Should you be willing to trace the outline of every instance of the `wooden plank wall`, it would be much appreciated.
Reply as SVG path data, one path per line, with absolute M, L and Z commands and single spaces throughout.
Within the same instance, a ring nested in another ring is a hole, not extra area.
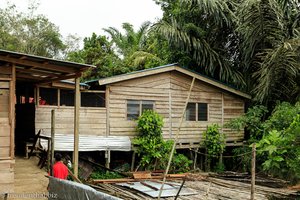
M 158 74 L 154 76 L 150 76 L 142 78 L 125 81 L 109 85 L 109 131 L 110 129 L 109 135 L 118 136 L 130 136 L 132 139 L 136 134 L 136 122 L 127 120 L 127 100 L 151 100 L 155 101 L 155 109 L 159 114 L 163 116 L 164 120 L 164 126 L 163 131 L 165 135 L 169 135 L 169 99 L 170 77 L 170 73 L 165 73 L 161 74 Z
M 213 123 L 222 124 L 222 92 L 214 87 L 209 86 L 202 82 L 196 80 L 193 88 L 191 93 L 189 102 L 202 103 L 208 103 L 208 121 L 186 121 L 184 116 L 182 125 L 180 130 L 179 141 L 180 144 L 192 144 L 198 145 L 202 138 L 202 133 L 206 130 L 207 126 Z M 192 81 L 192 77 L 184 75 L 180 73 L 176 72 L 172 72 L 171 78 L 172 108 L 172 130 L 174 137 L 178 128 L 180 120 L 188 94 L 189 89 Z
M 240 98 L 235 95 L 230 94 L 223 91 L 198 80 L 197 80 L 194 85 L 190 98 L 189 102 L 206 103 L 208 104 L 208 121 L 186 121 L 184 117 L 184 119 L 180 130 L 179 143 L 182 144 L 191 144 L 189 146 L 195 146 L 203 140 L 203 133 L 206 129 L 208 125 L 213 124 L 219 124 L 221 128 L 226 122 L 227 122 L 234 118 L 238 117 L 244 113 L 244 101 Z M 171 72 L 172 109 L 172 131 L 175 135 L 178 128 L 180 119 L 182 112 L 188 93 L 188 91 L 192 81 L 192 77 L 187 76 L 177 72 Z M 232 143 L 242 141 L 244 137 L 244 132 L 242 131 L 238 132 L 238 133 L 228 129 L 223 128 L 223 132 L 225 133 L 226 137 L 226 143 Z
M 244 114 L 245 110 L 245 104 L 243 100 L 241 99 L 228 94 L 224 94 L 224 124 L 228 122 L 232 119 L 236 118 Z M 233 144 L 238 141 L 242 141 L 244 138 L 244 131 L 242 130 L 238 132 L 232 130 L 227 128 L 228 129 L 224 128 L 223 131 L 226 135 L 226 141 Z
M 13 140 L 13 130 L 10 129 L 14 123 L 14 107 L 13 101 L 11 101 L 12 97 L 15 95 L 13 90 L 15 83 L 14 77 L 12 75 L 12 67 L 8 66 L 0 66 L 0 194 L 7 192 L 13 192 L 14 184 L 14 163 L 15 163 L 13 151 L 14 151 L 14 144 L 12 144 Z M 9 89 L 12 88 L 12 90 Z
M 42 128 L 44 134 L 50 135 L 51 131 L 51 110 L 56 109 L 55 115 L 56 121 L 55 133 L 64 134 L 74 134 L 74 107 L 62 107 L 58 108 L 46 106 L 40 106 L 36 108 L 35 120 L 35 124 L 36 134 Z M 80 109 L 79 130 L 79 134 L 88 135 L 101 135 L 106 136 L 106 108 L 95 108 L 81 107 Z
M 126 112 L 128 99 L 137 100 L 151 100 L 155 101 L 155 109 L 164 119 L 163 135 L 165 139 L 174 137 L 178 128 L 185 103 L 191 83 L 192 77 L 174 71 L 136 79 L 129 80 L 109 85 L 109 97 L 108 112 L 109 118 L 108 123 L 109 135 L 119 136 L 129 136 L 132 138 L 137 134 L 135 129 L 136 122 L 127 120 Z M 189 102 L 208 103 L 208 121 L 202 122 L 200 121 L 196 122 L 183 120 L 179 138 L 179 143 L 184 145 L 188 144 L 188 147 L 198 146 L 202 138 L 202 134 L 210 124 L 215 123 L 221 125 L 234 117 L 238 116 L 243 113 L 243 108 L 244 104 L 242 100 L 235 96 L 225 93 L 216 87 L 210 86 L 196 79 L 190 98 Z M 237 141 L 243 139 L 243 132 L 237 134 L 225 129 L 226 137 L 226 141 Z

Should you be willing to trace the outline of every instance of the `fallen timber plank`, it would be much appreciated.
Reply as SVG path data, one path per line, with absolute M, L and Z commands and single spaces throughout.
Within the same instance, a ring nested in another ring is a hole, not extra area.
M 134 178 L 136 179 L 128 178 L 112 179 L 93 179 L 92 182 L 95 183 L 108 183 L 106 184 L 114 183 L 131 182 L 143 180 L 151 180 L 155 179 L 155 180 L 159 179 L 163 179 L 163 175 L 159 176 L 151 176 L 149 179 L 148 176 L 144 176 L 147 178 L 143 178 L 141 175 L 141 178 Z M 187 176 L 185 175 L 187 174 L 168 174 L 166 177 L 173 180 L 176 179 L 181 179 Z
M 93 179 L 92 182 L 95 183 L 117 183 L 128 182 L 132 182 L 136 181 L 135 179 L 121 178 L 117 179 Z

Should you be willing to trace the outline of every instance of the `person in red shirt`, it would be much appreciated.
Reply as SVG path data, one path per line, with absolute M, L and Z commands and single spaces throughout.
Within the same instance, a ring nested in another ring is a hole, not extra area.
M 58 153 L 56 153 L 55 156 L 55 164 L 54 164 L 52 169 L 53 171 L 53 176 L 60 179 L 67 179 L 68 173 L 68 169 L 61 160 L 62 159 L 62 155 Z

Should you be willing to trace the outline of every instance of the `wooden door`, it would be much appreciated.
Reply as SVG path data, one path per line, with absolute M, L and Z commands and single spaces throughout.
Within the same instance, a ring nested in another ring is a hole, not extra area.
M 10 86 L 9 81 L 0 81 L 0 158 L 6 158 L 10 157 L 10 135 L 11 131 L 10 116 Z

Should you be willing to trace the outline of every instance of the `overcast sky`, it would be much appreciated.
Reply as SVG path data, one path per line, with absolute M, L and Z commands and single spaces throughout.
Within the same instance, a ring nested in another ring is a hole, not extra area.
M 81 37 L 91 36 L 92 33 L 103 34 L 102 28 L 107 28 L 111 26 L 121 30 L 121 24 L 124 22 L 128 22 L 134 25 L 135 29 L 139 28 L 142 23 L 148 20 L 153 22 L 162 17 L 162 12 L 159 6 L 152 0 L 35 0 L 41 4 L 38 9 L 38 13 L 46 15 L 48 19 L 59 27 L 62 35 L 66 36 L 69 34 L 76 34 Z M 17 6 L 18 10 L 25 11 L 30 0 L 8 0 Z M 0 0 L 0 7 L 3 8 L 7 6 L 7 0 Z

